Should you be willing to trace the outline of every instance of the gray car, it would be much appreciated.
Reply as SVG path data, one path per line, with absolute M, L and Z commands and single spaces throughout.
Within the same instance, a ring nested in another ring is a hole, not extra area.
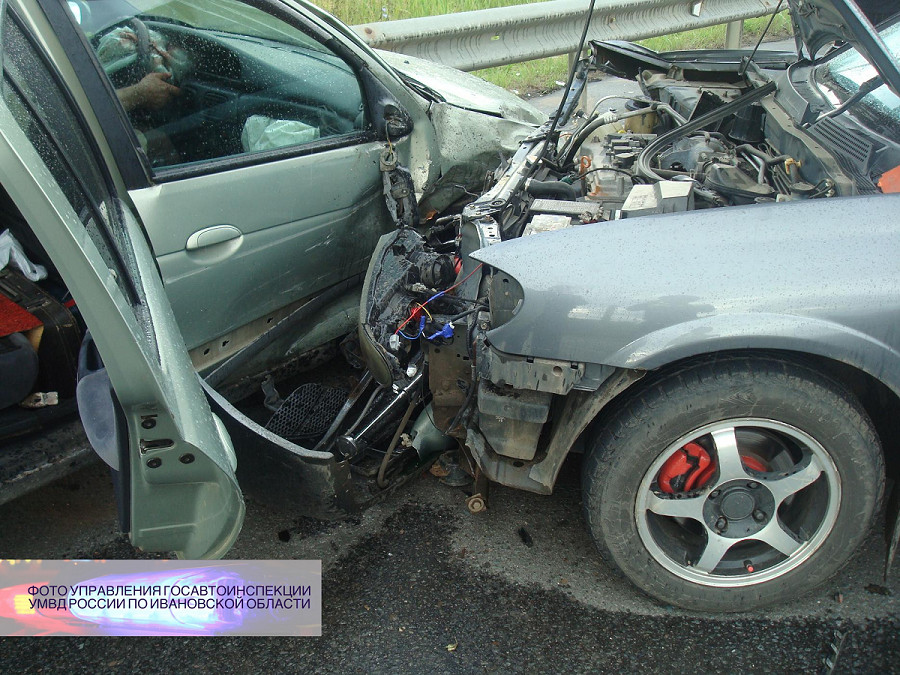
M 573 75 L 571 89 L 559 112 L 494 173 L 494 184 L 441 233 L 403 230 L 385 235 L 370 267 L 361 310 L 360 337 L 375 379 L 405 392 L 424 371 L 428 421 L 463 445 L 461 465 L 474 467 L 473 511 L 484 507 L 489 481 L 548 495 L 569 452 L 583 451 L 583 512 L 601 555 L 647 593 L 667 603 L 705 611 L 737 611 L 795 597 L 832 576 L 851 557 L 883 503 L 886 470 L 895 471 L 895 421 L 900 411 L 900 280 L 898 276 L 900 185 L 900 23 L 883 23 L 877 31 L 852 1 L 789 2 L 797 37 L 798 53 L 717 50 L 660 54 L 628 43 L 596 43 Z M 591 110 L 575 114 L 585 77 L 592 68 L 637 78 L 644 94 L 603 99 Z M 891 559 L 897 539 L 896 511 L 889 518 Z M 351 433 L 338 447 L 353 448 L 366 438 Z M 433 269 L 449 272 L 432 284 Z M 613 99 L 625 99 L 617 110 L 607 110 Z

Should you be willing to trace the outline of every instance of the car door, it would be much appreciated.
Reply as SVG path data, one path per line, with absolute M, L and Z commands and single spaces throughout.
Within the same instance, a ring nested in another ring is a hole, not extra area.
M 190 3 L 150 0 L 127 12 L 80 24 L 97 67 L 110 80 L 149 178 L 129 186 L 130 197 L 150 239 L 174 311 L 189 348 L 197 350 L 198 367 L 230 355 L 254 335 L 240 329 L 363 271 L 379 236 L 392 226 L 383 202 L 379 156 L 384 144 L 378 140 L 364 80 L 366 67 L 351 50 L 294 11 L 275 3 L 245 3 L 238 0 L 200 0 Z M 141 65 L 137 34 L 145 29 L 156 64 Z M 160 98 L 134 96 L 147 83 L 148 72 Z
M 0 107 L 0 182 L 17 206 L 73 296 L 92 335 L 104 367 L 84 359 L 86 377 L 79 383 L 78 400 L 87 433 L 98 453 L 119 472 L 127 524 L 134 545 L 149 550 L 174 551 L 186 558 L 221 556 L 240 532 L 244 514 L 243 498 L 235 478 L 235 454 L 223 425 L 212 413 L 189 358 L 148 245 L 136 218 L 121 199 L 76 100 L 84 95 L 67 85 L 58 66 L 62 49 L 50 34 L 35 38 L 35 19 L 26 4 L 3 3 L 0 54 L 3 77 Z

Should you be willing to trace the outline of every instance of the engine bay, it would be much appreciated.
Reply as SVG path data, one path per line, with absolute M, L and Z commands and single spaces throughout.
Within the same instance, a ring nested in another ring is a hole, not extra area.
M 688 80 L 684 71 L 673 67 L 664 72 L 641 71 L 638 76 L 644 95 L 604 97 L 591 110 L 575 112 L 580 94 L 574 87 L 558 117 L 539 129 L 489 177 L 484 193 L 454 214 L 445 214 L 420 228 L 404 228 L 383 237 L 371 263 L 361 305 L 360 328 L 361 350 L 376 381 L 399 392 L 418 391 L 430 410 L 428 420 L 437 432 L 457 438 L 483 471 L 487 461 L 523 470 L 543 460 L 548 450 L 548 422 L 561 412 L 565 396 L 574 389 L 591 390 L 597 386 L 587 365 L 507 355 L 491 346 L 490 331 L 515 317 L 524 295 L 514 278 L 477 262 L 471 254 L 503 241 L 592 224 L 696 210 L 811 200 L 877 192 L 876 177 L 847 169 L 839 146 L 830 149 L 799 128 L 776 99 L 789 72 L 751 70 L 742 79 L 733 72 L 717 73 L 706 81 Z M 601 48 L 595 46 L 593 56 L 582 63 L 584 73 L 606 60 Z M 549 489 L 513 479 L 507 474 L 507 483 L 539 491 Z

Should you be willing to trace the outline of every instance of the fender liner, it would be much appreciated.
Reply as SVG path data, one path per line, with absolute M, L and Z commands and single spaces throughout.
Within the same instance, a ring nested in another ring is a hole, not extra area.
M 509 459 L 499 457 L 491 448 L 483 436 L 476 430 L 468 428 L 466 442 L 484 475 L 490 480 L 507 486 L 540 494 L 551 494 L 560 469 L 573 444 L 604 407 L 619 394 L 645 375 L 645 370 L 612 369 L 610 374 L 595 391 L 572 391 L 566 397 L 558 418 L 567 422 L 554 426 L 541 460 L 516 466 Z

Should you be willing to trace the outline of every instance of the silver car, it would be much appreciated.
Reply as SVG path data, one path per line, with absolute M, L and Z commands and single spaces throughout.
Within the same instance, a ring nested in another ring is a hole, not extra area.
M 78 398 L 90 437 L 114 466 L 127 473 L 109 437 L 111 417 L 101 421 L 97 392 L 108 391 L 99 362 L 81 342 L 87 328 L 99 346 L 121 405 L 177 395 L 183 381 L 194 403 L 207 408 L 193 374 L 173 378 L 163 353 L 186 350 L 192 372 L 207 374 L 267 333 L 268 347 L 219 380 L 219 390 L 235 400 L 257 390 L 264 377 L 305 369 L 337 351 L 337 344 L 355 327 L 361 277 L 379 237 L 414 215 L 399 195 L 411 195 L 418 213 L 443 212 L 483 187 L 484 175 L 546 117 L 507 92 L 461 72 L 408 57 L 376 53 L 333 17 L 305 2 L 255 4 L 231 0 L 182 2 L 109 0 L 10 1 L 2 3 L 3 133 L 11 152 L 0 181 L 0 229 L 5 253 L 12 245 L 43 271 L 28 279 L 20 268 L 7 267 L 0 274 L 4 334 L 0 338 L 0 502 L 61 472 L 82 455 L 68 439 L 47 453 L 35 450 L 41 432 L 73 416 Z M 187 430 L 203 428 L 214 446 L 222 442 L 207 413 L 186 413 L 175 400 L 158 401 L 175 426 L 157 424 L 152 435 L 168 440 L 179 435 L 177 418 L 186 417 Z M 210 527 L 189 555 L 209 553 L 230 535 Z M 147 436 L 149 421 L 127 423 L 123 417 L 121 432 L 132 423 L 133 450 L 158 442 Z M 305 318 L 273 341 L 268 331 L 305 305 Z M 44 199 L 54 203 L 55 220 L 33 211 Z M 126 517 L 124 526 L 141 543 L 143 527 Z M 82 288 L 91 268 L 103 282 L 97 289 Z M 175 323 L 155 316 L 153 292 Z M 68 209 L 74 213 L 69 240 L 61 233 Z M 150 503 L 135 490 L 136 514 Z M 238 498 L 228 518 L 240 522 Z M 94 309 L 112 301 L 119 310 Z M 184 545 L 173 540 L 163 546 L 180 550 Z M 135 395 L 150 383 L 151 394 Z

